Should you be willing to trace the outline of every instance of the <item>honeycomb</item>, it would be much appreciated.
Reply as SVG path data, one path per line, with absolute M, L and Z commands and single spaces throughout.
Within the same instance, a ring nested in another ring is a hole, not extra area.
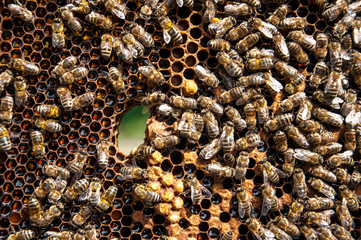
M 206 162 L 198 159 L 196 151 L 209 142 L 203 135 L 197 144 L 188 144 L 183 141 L 174 148 L 161 151 L 161 158 L 152 162 L 141 161 L 137 164 L 143 168 L 158 166 L 161 173 L 154 173 L 156 177 L 166 173 L 174 176 L 174 181 L 183 180 L 186 174 L 194 173 L 199 181 L 213 193 L 210 198 L 202 198 L 200 204 L 193 204 L 190 196 L 182 197 L 184 204 L 173 222 L 160 213 L 163 202 L 151 207 L 146 205 L 134 195 L 132 181 L 123 181 L 119 176 L 119 171 L 128 157 L 119 151 L 117 146 L 118 124 L 125 113 L 139 104 L 140 99 L 152 90 L 145 80 L 138 78 L 137 69 L 141 66 L 152 64 L 164 75 L 168 84 L 163 84 L 160 89 L 164 94 L 180 94 L 185 85 L 196 78 L 193 68 L 201 62 L 213 72 L 219 64 L 215 57 L 218 52 L 208 49 L 207 44 L 213 37 L 208 34 L 207 24 L 202 21 L 202 2 L 196 1 L 191 9 L 185 7 L 173 9 L 169 12 L 169 16 L 179 27 L 184 39 L 183 44 L 164 43 L 161 29 L 154 19 L 144 21 L 138 17 L 142 3 L 127 1 L 123 2 L 129 10 L 124 21 L 106 12 L 106 16 L 114 21 L 114 29 L 107 31 L 89 24 L 83 20 L 84 30 L 79 36 L 66 28 L 66 43 L 63 49 L 51 47 L 51 26 L 59 8 L 67 4 L 65 0 L 49 1 L 44 0 L 30 1 L 19 0 L 35 17 L 34 22 L 26 23 L 17 17 L 14 18 L 7 7 L 1 9 L 1 23 L 0 64 L 5 65 L 9 64 L 12 58 L 23 58 L 40 66 L 41 72 L 38 76 L 26 76 L 31 96 L 24 106 L 15 106 L 13 118 L 10 126 L 12 147 L 9 153 L 0 152 L 0 194 L 1 200 L 0 239 L 5 239 L 10 235 L 12 225 L 16 230 L 29 229 L 35 230 L 38 239 L 43 239 L 45 230 L 32 226 L 28 216 L 27 205 L 29 198 L 44 176 L 41 168 L 48 162 L 54 162 L 57 166 L 65 167 L 79 149 L 86 149 L 89 155 L 83 171 L 84 177 L 88 179 L 95 177 L 104 178 L 103 191 L 113 184 L 119 188 L 113 207 L 102 213 L 95 212 L 89 220 L 99 231 L 99 239 L 103 240 L 115 237 L 122 239 L 159 239 L 165 235 L 179 239 L 215 239 L 224 231 L 232 231 L 237 239 L 255 239 L 249 230 L 244 220 L 240 220 L 238 214 L 237 199 L 232 193 L 232 188 L 242 182 L 229 178 L 217 178 L 207 175 L 204 170 Z M 44 158 L 36 159 L 31 150 L 30 131 L 33 127 L 34 107 L 44 104 L 62 105 L 56 91 L 58 80 L 50 76 L 52 69 L 66 56 L 75 56 L 89 71 L 87 77 L 70 85 L 69 88 L 74 95 L 80 95 L 91 91 L 97 96 L 94 104 L 75 111 L 62 113 L 60 121 L 63 129 L 60 133 L 46 133 L 47 151 Z M 125 65 L 125 72 L 127 76 L 126 89 L 118 94 L 102 73 L 108 71 L 110 67 L 117 67 L 121 62 L 114 53 L 108 61 L 101 57 L 100 48 L 101 36 L 108 31 L 116 37 L 129 30 L 130 25 L 135 22 L 143 26 L 155 39 L 155 47 L 146 49 L 143 57 L 129 65 Z M 287 213 L 292 199 L 292 178 L 281 179 L 279 183 L 275 184 L 276 196 L 281 199 L 283 206 L 281 210 L 262 216 L 259 211 L 262 199 L 259 187 L 263 182 L 262 174 L 255 163 L 266 156 L 271 163 L 278 167 L 284 163 L 274 148 L 272 138 L 261 129 L 261 136 L 266 144 L 252 151 L 248 171 L 242 185 L 253 192 L 256 215 L 264 225 L 277 216 Z M 286 17 L 303 17 L 307 22 L 304 32 L 310 35 L 331 30 L 330 26 L 322 19 L 319 9 L 314 1 L 300 0 L 287 1 L 291 10 Z M 80 210 L 81 202 L 75 201 L 67 204 L 59 219 L 54 220 L 46 230 L 59 231 L 74 230 L 70 225 L 71 216 Z M 171 131 L 177 119 L 170 118 L 160 122 L 153 113 L 148 123 L 146 143 L 156 132 Z M 106 169 L 97 168 L 96 145 L 100 140 L 111 141 L 109 163 Z M 278 4 L 263 4 L 255 15 L 264 20 L 276 9 Z M 202 95 L 218 97 L 221 91 L 217 88 L 213 92 L 204 84 L 198 82 L 198 91 L 194 97 Z M 352 214 L 355 225 L 350 234 L 356 239 L 360 239 L 360 209 Z M 308 74 L 312 72 L 315 60 L 306 67 L 298 66 L 300 70 Z M 216 17 L 223 18 L 223 7 L 219 5 Z M 14 94 L 14 87 L 10 84 L 6 89 L 7 93 Z M 267 42 L 261 41 L 256 45 L 260 48 L 269 46 Z M 266 96 L 267 102 L 273 102 L 270 96 Z M 1 72 L 7 68 L 2 67 Z

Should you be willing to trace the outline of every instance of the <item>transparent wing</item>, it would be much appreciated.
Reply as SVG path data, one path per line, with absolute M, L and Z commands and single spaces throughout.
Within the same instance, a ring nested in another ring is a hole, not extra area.
M 45 234 L 45 236 L 52 236 L 59 237 L 63 234 L 61 232 L 49 231 L 48 230 Z
M 359 44 L 361 41 L 361 28 L 357 27 L 354 27 L 352 34 L 353 35 L 353 39 L 355 43 L 355 44 Z
M 273 38 L 273 35 L 269 28 L 265 27 L 266 26 L 262 26 L 257 29 L 264 35 L 264 37 L 271 39 Z
M 216 14 L 216 8 L 214 7 L 212 7 L 208 9 L 209 15 L 209 21 L 212 22 L 212 20 Z M 219 0 L 215 1 L 217 4 L 218 1 Z
M 194 204 L 194 202 L 195 190 L 193 186 L 191 186 L 191 192 L 190 190 L 191 194 L 191 199 Z
M 272 208 L 272 204 L 271 206 L 269 199 L 267 197 L 263 197 L 262 208 L 262 215 L 265 215 L 263 216 L 267 215 L 267 214 L 270 210 Z
M 265 228 L 264 230 L 265 234 L 267 240 L 270 239 L 276 238 L 275 237 L 274 233 L 269 230 Z
M 185 130 L 187 127 L 185 121 L 185 120 L 186 119 L 182 118 L 179 123 L 178 126 L 178 131 L 183 130 Z
M 300 109 L 297 115 L 298 115 L 298 119 L 301 119 L 303 121 L 307 120 L 311 118 L 311 111 L 309 111 L 309 108 L 307 104 L 304 104 Z
M 303 40 L 302 41 L 304 44 L 316 46 L 316 40 L 311 36 L 304 34 Z
M 183 5 L 183 0 L 176 0 L 177 5 L 180 7 L 184 6 Z
M 286 174 L 281 170 L 277 168 L 274 166 L 273 167 L 281 179 L 282 178 L 286 178 Z
M 274 78 L 272 77 L 268 80 L 266 81 L 268 82 L 266 82 L 268 86 L 272 88 L 275 92 L 280 92 L 283 88 L 282 84 Z
M 353 155 L 353 151 L 352 150 L 348 150 L 342 153 L 337 154 L 342 160 L 346 159 L 346 158 L 354 156 Z
M 171 37 L 166 29 L 163 29 L 163 36 L 164 40 L 167 44 L 171 41 Z
M 352 110 L 346 117 L 345 121 L 347 125 L 351 126 L 352 128 L 356 127 L 356 125 L 360 123 L 361 117 L 361 112 L 357 112 L 354 110 Z
M 121 19 L 125 19 L 126 15 L 125 17 L 125 11 L 126 13 L 125 9 L 117 9 L 113 8 L 112 11 L 113 14 L 117 17 Z
M 132 56 L 132 57 L 137 58 L 138 56 L 138 52 L 134 47 L 130 46 L 127 47 L 130 52 Z
M 259 140 L 257 141 L 256 141 L 250 145 L 250 147 L 254 147 L 263 146 L 265 143 L 263 141 Z
M 242 207 L 240 201 L 238 201 L 238 206 L 239 214 L 240 218 L 243 218 L 245 216 L 246 210 L 246 209 Z
M 80 194 L 78 200 L 80 201 L 84 201 L 88 200 L 91 194 L 91 189 L 88 187 L 84 192 Z
M 253 235 L 258 239 L 256 240 L 263 240 L 257 233 L 253 232 L 252 231 Z
M 212 193 L 205 187 L 203 185 L 199 184 L 199 187 L 203 193 L 204 197 L 208 198 L 211 197 Z
M 334 199 L 335 197 L 334 193 L 331 191 L 324 188 L 322 188 L 318 191 L 323 194 L 327 197 L 331 199 Z
M 294 157 L 297 159 L 304 161 L 308 161 L 308 157 L 311 153 L 310 151 L 303 149 L 295 149 L 295 152 Z

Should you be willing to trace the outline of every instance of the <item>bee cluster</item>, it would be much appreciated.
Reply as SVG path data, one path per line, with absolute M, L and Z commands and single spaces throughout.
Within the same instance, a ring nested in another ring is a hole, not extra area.
M 7 1 L 3 2 L 1 25 L 0 122 L 0 179 L 2 202 L 0 209 L 0 238 L 23 240 L 35 237 L 42 239 L 210 239 L 360 239 L 360 198 L 361 166 L 358 159 L 361 152 L 361 103 L 358 99 L 358 90 L 361 86 L 360 55 L 361 37 L 361 1 L 338 0 L 328 1 L 242 0 L 238 2 L 179 0 L 124 2 L 116 0 Z M 114 146 L 117 133 L 115 125 L 126 111 L 139 103 L 151 112 L 144 143 L 125 156 Z

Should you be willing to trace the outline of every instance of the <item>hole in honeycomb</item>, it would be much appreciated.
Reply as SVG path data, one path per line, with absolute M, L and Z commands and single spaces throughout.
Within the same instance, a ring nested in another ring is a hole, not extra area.
M 171 85 L 174 87 L 178 87 L 182 84 L 183 80 L 182 82 L 182 77 L 178 75 L 176 75 L 172 77 L 171 80 Z

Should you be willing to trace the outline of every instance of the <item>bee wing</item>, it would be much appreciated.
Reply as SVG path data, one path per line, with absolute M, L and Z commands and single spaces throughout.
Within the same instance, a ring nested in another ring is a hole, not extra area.
M 241 207 L 241 203 L 242 202 L 238 201 L 238 209 L 240 218 L 243 218 L 245 216 L 246 210 L 245 208 Z
M 307 196 L 307 194 L 308 190 L 307 185 L 303 186 L 300 184 L 294 184 L 293 193 L 298 195 L 299 197 L 303 197 Z
M 337 154 L 342 160 L 346 159 L 346 158 L 354 156 L 353 155 L 353 151 L 352 150 L 348 150 L 342 153 Z
M 335 197 L 334 193 L 331 191 L 327 189 L 323 188 L 319 189 L 319 192 L 323 194 L 327 197 L 331 199 L 334 199 Z
M 209 14 L 208 12 L 209 16 L 209 21 L 212 22 L 212 20 L 216 14 L 216 8 L 214 7 L 210 7 L 208 10 Z M 217 3 L 219 1 L 217 0 L 215 1 L 213 1 Z
M 205 159 L 207 160 L 211 158 L 219 152 L 220 148 L 219 147 L 215 147 L 211 149 L 205 154 Z
M 86 231 L 91 231 L 90 237 L 88 233 L 87 238 L 89 240 L 97 240 L 98 239 L 97 236 L 98 235 L 95 228 L 91 229 L 93 230 L 88 230 Z
M 164 40 L 167 44 L 171 41 L 171 37 L 166 29 L 163 29 L 163 36 Z
M 272 39 L 273 37 L 273 35 L 269 28 L 268 28 L 264 26 L 260 26 L 258 29 L 264 36 L 265 37 L 269 39 Z
M 279 228 L 278 230 L 280 234 L 280 237 L 278 238 L 288 240 L 292 240 L 292 237 L 286 233 L 286 232 Z
M 91 189 L 88 187 L 84 192 L 80 194 L 78 200 L 81 201 L 85 201 L 89 199 L 91 195 Z
M 63 234 L 60 232 L 50 231 L 46 231 L 48 232 L 45 232 L 45 236 L 52 236 L 59 237 Z
M 262 214 L 263 216 L 267 215 L 268 211 L 269 212 L 272 207 L 272 206 L 268 198 L 267 197 L 263 197 L 262 208 Z
M 316 46 L 316 40 L 311 36 L 304 34 L 304 36 L 302 42 L 305 44 L 309 45 Z
M 361 117 L 361 112 L 357 112 L 354 110 L 353 110 L 347 115 L 345 120 L 346 124 L 347 125 L 353 128 L 357 126 L 356 125 L 360 123 Z
M 252 231 L 253 235 L 258 239 L 256 240 L 262 240 L 264 239 L 260 237 L 257 233 L 253 232 Z
M 182 118 L 179 123 L 178 126 L 178 131 L 186 129 L 186 125 L 185 120 L 186 119 Z
M 127 47 L 127 48 L 130 52 L 132 56 L 132 57 L 137 58 L 138 56 L 138 52 L 134 47 L 130 46 Z
M 295 152 L 294 157 L 297 159 L 304 161 L 308 161 L 308 156 L 310 155 L 310 151 L 309 150 L 301 149 L 295 149 Z
M 205 187 L 203 185 L 199 184 L 199 186 L 201 190 L 203 193 L 204 197 L 208 198 L 211 197 L 212 193 Z
M 266 238 L 266 240 L 276 239 L 275 238 L 275 237 L 274 233 L 269 230 L 265 228 L 264 227 L 264 231 Z
M 255 147 L 262 146 L 265 144 L 263 141 L 259 140 L 257 141 L 256 141 L 250 145 L 251 148 Z
M 177 5 L 180 7 L 184 6 L 183 5 L 183 0 L 176 0 Z
M 359 44 L 361 41 L 361 28 L 357 27 L 354 27 L 353 30 L 352 34 L 353 38 L 355 44 Z
M 121 9 L 113 8 L 111 11 L 115 16 L 121 19 L 125 19 L 126 16 L 125 15 L 126 11 L 124 7 L 122 6 L 119 7 L 124 9 Z
M 277 80 L 275 78 L 271 77 L 268 81 L 267 79 L 267 82 L 266 82 L 268 86 L 272 88 L 275 92 L 280 92 L 283 88 L 282 84 Z
M 286 178 L 287 177 L 285 173 L 281 170 L 277 168 L 274 166 L 273 167 L 275 171 L 276 171 L 280 178 Z
M 309 108 L 307 104 L 304 104 L 299 110 L 297 114 L 297 118 L 302 120 L 303 121 L 307 120 L 311 118 L 311 111 L 309 111 Z
M 133 176 L 129 175 L 119 175 L 116 177 L 120 180 L 126 181 L 135 178 Z
M 191 191 L 191 199 L 193 203 L 194 201 L 195 191 L 196 191 L 193 186 L 190 187 L 191 189 L 190 193 Z

